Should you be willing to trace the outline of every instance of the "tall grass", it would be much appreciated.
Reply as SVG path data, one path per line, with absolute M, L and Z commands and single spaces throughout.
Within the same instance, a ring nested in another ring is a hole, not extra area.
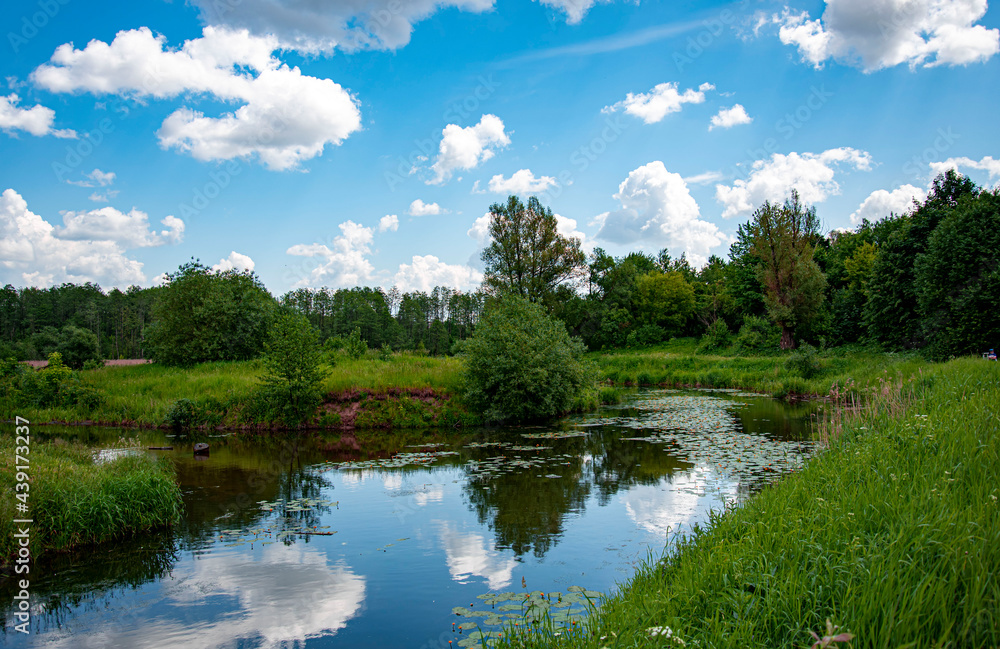
M 140 453 L 101 463 L 94 463 L 92 450 L 79 445 L 34 442 L 30 448 L 30 490 L 28 494 L 29 516 L 34 522 L 31 526 L 30 546 L 33 556 L 52 550 L 64 550 L 77 546 L 97 543 L 172 524 L 178 520 L 182 510 L 180 491 L 169 462 Z M 26 517 L 15 512 L 14 438 L 5 435 L 0 441 L 0 454 L 9 459 L 0 464 L 0 487 L 7 497 L 0 499 L 0 565 L 12 560 L 17 551 L 13 519 Z
M 856 349 L 836 348 L 818 352 L 812 360 L 812 369 L 807 376 L 801 372 L 802 363 L 794 363 L 794 352 L 760 356 L 747 356 L 695 353 L 697 339 L 680 339 L 655 348 L 594 353 L 590 355 L 599 367 L 603 378 L 613 384 L 714 387 L 719 388 L 741 388 L 769 394 L 780 398 L 791 396 L 826 395 L 831 387 L 853 381 L 855 385 L 869 385 L 887 373 L 909 375 L 928 364 L 915 354 L 890 354 Z
M 825 637 L 827 618 L 842 632 L 853 634 L 852 647 L 997 647 L 1000 643 L 1000 440 L 996 407 L 1000 386 L 1000 365 L 975 359 L 962 359 L 927 368 L 911 377 L 877 380 L 862 395 L 863 407 L 839 420 L 839 430 L 825 430 L 832 444 L 799 474 L 793 474 L 728 512 L 714 514 L 708 525 L 681 539 L 664 559 L 649 562 L 604 605 L 580 634 L 505 637 L 501 646 L 634 647 L 681 646 L 651 629 L 667 627 L 689 647 L 803 647 L 813 644 L 812 632 Z

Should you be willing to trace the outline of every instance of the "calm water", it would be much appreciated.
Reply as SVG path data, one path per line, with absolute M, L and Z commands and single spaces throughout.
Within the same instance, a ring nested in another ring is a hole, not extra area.
M 376 443 L 329 436 L 294 442 L 233 437 L 168 438 L 161 430 L 138 433 L 146 445 L 173 445 L 176 450 L 157 452 L 175 461 L 184 496 L 185 522 L 174 530 L 43 562 L 32 567 L 32 636 L 15 633 L 9 612 L 0 647 L 257 647 L 445 648 L 463 638 L 452 631 L 453 608 L 483 602 L 477 595 L 500 591 L 565 591 L 573 585 L 606 593 L 651 555 L 661 556 L 670 535 L 707 519 L 708 511 L 745 496 L 785 472 L 798 469 L 813 450 L 807 438 L 812 405 L 790 405 L 735 391 L 634 391 L 626 404 L 562 421 L 552 427 L 381 436 Z M 110 447 L 122 431 L 36 427 L 35 436 L 77 439 Z M 211 442 L 211 457 L 195 460 L 190 449 L 195 440 Z M 4 609 L 10 612 L 11 583 L 0 585 Z

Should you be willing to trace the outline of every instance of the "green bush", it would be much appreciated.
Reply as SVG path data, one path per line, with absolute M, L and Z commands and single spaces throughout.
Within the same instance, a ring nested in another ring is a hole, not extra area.
M 345 342 L 344 349 L 351 358 L 357 360 L 364 356 L 368 350 L 367 342 L 362 338 L 361 334 L 360 327 L 355 327 Z
M 571 409 L 575 401 L 589 391 L 596 391 L 596 372 L 582 357 L 586 347 L 577 339 L 571 339 L 563 323 L 547 315 L 541 306 L 512 295 L 494 302 L 467 343 L 465 354 L 464 395 L 469 406 L 483 414 L 488 421 L 507 421 L 516 422 L 542 419 L 560 414 Z
M 321 384 L 328 371 L 322 367 L 323 358 L 316 331 L 303 315 L 296 313 L 280 313 L 275 320 L 275 325 L 266 344 L 263 359 L 265 372 L 261 380 L 260 396 L 268 404 L 273 418 L 282 420 L 287 426 L 296 426 L 309 420 L 315 413 L 322 400 Z M 348 342 L 349 350 L 355 338 L 360 339 L 360 330 L 356 328 Z
M 697 353 L 705 353 L 728 348 L 732 342 L 732 335 L 725 321 L 719 318 L 709 326 L 697 349 Z
M 736 347 L 742 352 L 756 353 L 777 351 L 780 343 L 780 330 L 764 319 L 756 316 L 747 316 L 736 338 Z
M 819 375 L 822 369 L 817 354 L 817 349 L 806 343 L 802 343 L 798 349 L 794 351 L 785 363 L 785 367 L 787 371 L 797 374 L 805 379 L 809 379 Z
M 176 400 L 170 407 L 164 417 L 164 423 L 176 430 L 184 430 L 192 427 L 198 423 L 197 413 L 198 409 L 196 405 L 192 400 L 185 398 L 181 398 Z

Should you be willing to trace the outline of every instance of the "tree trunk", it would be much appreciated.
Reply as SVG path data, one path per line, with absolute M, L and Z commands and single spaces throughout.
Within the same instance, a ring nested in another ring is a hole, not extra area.
M 782 350 L 795 349 L 795 344 L 791 329 L 782 323 L 781 328 L 781 337 L 780 346 Z

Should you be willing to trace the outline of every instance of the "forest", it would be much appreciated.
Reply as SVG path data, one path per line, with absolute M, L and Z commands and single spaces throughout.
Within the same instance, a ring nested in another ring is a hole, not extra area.
M 888 351 L 921 350 L 931 360 L 980 353 L 1000 343 L 1000 193 L 950 171 L 937 177 L 927 198 L 906 212 L 823 235 L 815 209 L 802 204 L 794 191 L 783 205 L 765 203 L 739 228 L 726 260 L 714 255 L 700 269 L 662 249 L 657 255 L 639 251 L 615 258 L 599 247 L 585 255 L 578 241 L 557 234 L 552 212 L 532 197 L 525 206 L 516 196 L 492 206 L 491 243 L 483 253 L 487 280 L 473 293 L 440 286 L 429 292 L 364 287 L 296 289 L 274 299 L 253 273 L 213 272 L 195 260 L 181 266 L 161 287 L 105 290 L 91 283 L 42 288 L 5 286 L 0 294 L 0 358 L 41 359 L 58 350 L 71 366 L 86 358 L 151 358 L 176 364 L 255 357 L 263 347 L 270 312 L 284 308 L 304 313 L 326 346 L 341 346 L 353 333 L 372 348 L 452 355 L 471 334 L 492 296 L 513 292 L 542 305 L 591 350 L 648 346 L 680 336 L 703 336 L 702 350 L 731 347 L 742 353 L 770 352 L 806 344 L 822 347 L 862 344 Z M 199 321 L 215 323 L 199 342 L 187 339 Z

